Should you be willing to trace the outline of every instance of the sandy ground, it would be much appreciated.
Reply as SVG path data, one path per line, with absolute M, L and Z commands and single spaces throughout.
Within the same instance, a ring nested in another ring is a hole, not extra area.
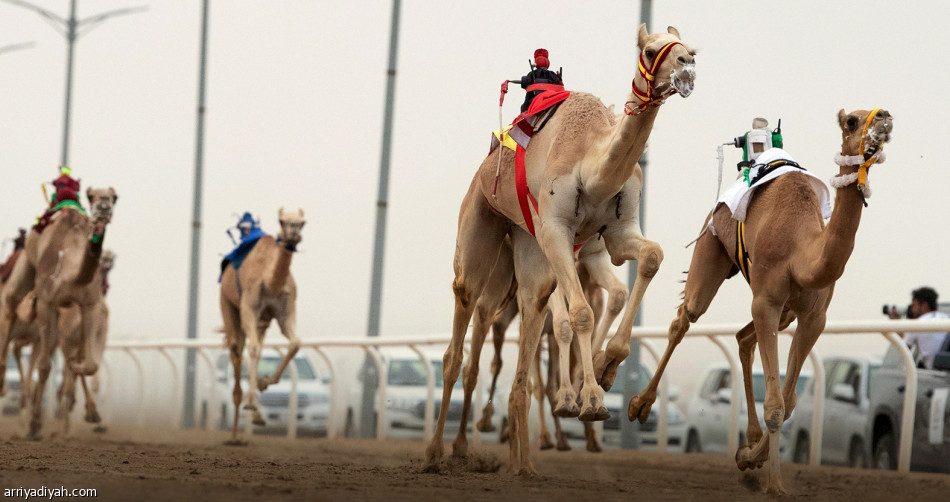
M 443 474 L 421 474 L 424 444 L 414 441 L 300 439 L 293 441 L 277 437 L 252 436 L 247 447 L 224 446 L 227 433 L 110 426 L 108 432 L 96 435 L 81 423 L 69 437 L 50 437 L 38 442 L 21 438 L 15 417 L 0 419 L 0 488 L 96 488 L 99 500 L 200 500 L 204 501 L 269 500 L 483 500 L 500 501 L 553 500 L 631 500 L 643 497 L 653 500 L 764 500 L 765 472 L 740 473 L 732 460 L 714 454 L 662 454 L 618 450 L 601 453 L 532 451 L 541 479 L 524 479 L 506 472 L 507 449 L 505 445 L 472 446 L 468 461 L 447 462 Z M 950 475 L 864 471 L 830 467 L 811 467 L 785 464 L 782 478 L 791 495 L 785 498 L 805 500 L 945 500 L 950 490 Z

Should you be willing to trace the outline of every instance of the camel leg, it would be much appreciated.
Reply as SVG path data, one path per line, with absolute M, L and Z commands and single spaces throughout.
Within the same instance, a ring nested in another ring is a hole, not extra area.
M 816 341 L 824 329 L 826 321 L 826 314 L 833 292 L 833 284 L 828 290 L 820 292 L 817 301 L 807 303 L 813 306 L 811 310 L 798 315 L 799 321 L 790 346 L 783 389 L 783 397 L 785 405 L 785 417 L 786 421 L 797 405 L 797 398 L 795 392 L 802 367 Z M 792 312 L 788 319 L 789 323 L 795 318 L 796 314 Z M 784 312 L 783 312 L 782 324 L 787 320 Z M 785 329 L 788 323 L 781 325 L 779 329 Z
M 242 330 L 245 335 L 248 354 L 248 378 L 249 386 L 246 399 L 243 408 L 252 412 L 252 424 L 260 426 L 266 425 L 258 408 L 258 371 L 262 348 L 263 333 L 259 332 L 257 315 L 247 293 L 241 299 L 241 304 L 239 312 Z
M 756 410 L 752 382 L 752 368 L 755 356 L 756 340 L 756 333 L 753 321 L 749 322 L 736 334 L 739 350 L 739 358 L 742 370 L 744 390 L 747 406 L 747 423 L 746 440 L 748 445 L 756 444 L 763 436 L 763 432 L 759 423 Z
M 577 273 L 573 250 L 574 233 L 563 225 L 545 223 L 538 233 L 538 241 L 557 279 L 557 286 L 567 300 L 571 329 L 580 342 L 580 356 L 584 371 L 584 386 L 581 390 L 581 406 L 579 419 L 584 421 L 607 420 L 609 413 L 603 402 L 603 390 L 597 386 L 592 363 L 591 347 L 594 325 L 593 309 L 589 306 Z
M 232 393 L 232 398 L 234 410 L 233 424 L 230 439 L 225 443 L 231 445 L 243 445 L 238 436 L 238 426 L 242 399 L 241 378 L 242 358 L 244 349 L 245 337 L 240 324 L 239 312 L 222 297 L 220 303 L 225 334 L 234 376 L 234 387 Z
M 45 387 L 51 371 L 51 361 L 58 344 L 56 328 L 58 324 L 58 308 L 47 302 L 38 302 L 37 309 L 38 342 L 35 344 L 38 354 L 37 360 L 38 380 L 33 391 L 33 399 L 28 413 L 30 418 L 28 436 L 32 439 L 40 439 L 40 430 L 42 426 L 42 406 Z
M 727 277 L 732 266 L 732 262 L 716 236 L 707 231 L 699 239 L 694 250 L 686 280 L 683 303 L 679 306 L 676 317 L 671 323 L 668 333 L 668 344 L 652 378 L 639 395 L 633 397 L 628 405 L 628 420 L 638 419 L 643 424 L 648 419 L 651 408 L 656 399 L 658 385 L 675 348 L 679 344 L 692 323 L 696 322 L 707 309 L 722 283 Z M 636 309 L 631 307 L 639 304 L 638 296 L 642 296 L 642 292 L 637 285 L 641 283 L 641 279 L 649 281 L 648 272 L 641 269 L 656 269 L 648 265 L 639 267 L 634 292 L 625 310 L 617 333 L 607 346 L 615 345 L 615 351 L 619 351 L 622 347 L 625 354 L 629 352 L 629 338 Z M 612 383 L 616 373 L 616 366 L 612 370 L 609 365 L 605 367 L 604 381 Z M 620 345 L 616 345 L 618 338 Z
M 489 280 L 507 231 L 507 223 L 492 211 L 477 185 L 473 181 L 462 204 L 459 219 L 459 226 L 454 263 L 455 278 L 452 285 L 455 298 L 452 338 L 443 358 L 443 393 L 435 432 L 426 450 L 423 472 L 440 472 L 443 453 L 443 434 L 453 387 L 459 376 L 463 355 L 463 344 L 468 325 L 473 315 L 477 302 Z
M 768 437 L 763 437 L 752 447 L 739 448 L 736 455 L 737 466 L 742 471 L 763 461 L 767 454 L 769 466 L 768 483 L 765 491 L 771 494 L 781 494 L 785 493 L 781 480 L 779 453 L 780 430 L 785 417 L 784 402 L 781 392 L 779 369 L 777 333 L 781 318 L 783 303 L 776 304 L 770 297 L 778 296 L 771 292 L 755 294 L 759 290 L 753 285 L 754 295 L 752 305 L 753 320 L 765 377 L 766 393 L 764 404 L 764 416 Z
M 556 397 L 556 405 L 553 412 L 555 416 L 568 418 L 579 417 L 581 409 L 578 403 L 578 390 L 572 385 L 570 360 L 571 350 L 571 345 L 574 340 L 574 333 L 570 326 L 570 320 L 566 301 L 563 296 L 563 291 L 557 287 L 548 302 L 553 336 L 556 341 L 557 351 L 559 356 L 558 360 L 559 386 Z
M 558 387 L 557 382 L 560 376 L 560 372 L 555 361 L 559 361 L 559 350 L 554 333 L 549 331 L 547 334 L 547 340 L 549 356 L 549 360 L 546 384 L 545 389 L 554 423 L 555 429 L 556 449 L 559 451 L 567 451 L 571 450 L 566 433 L 562 429 L 560 419 L 555 413 Z
M 539 444 L 541 450 L 546 450 L 554 447 L 546 421 L 546 414 L 544 404 L 544 382 L 541 371 L 541 353 L 543 346 L 539 341 L 538 347 L 533 364 L 533 376 L 532 391 L 536 400 L 538 401 L 539 423 L 540 423 Z
M 617 317 L 622 312 L 627 300 L 627 289 L 623 282 L 618 279 L 614 272 L 605 247 L 595 253 L 585 255 L 582 249 L 580 260 L 583 262 L 592 283 L 596 286 L 595 290 L 602 296 L 602 288 L 607 290 L 608 294 L 606 305 L 606 309 L 597 321 L 596 328 L 592 342 L 592 350 L 596 353 L 601 352 L 611 326 Z
M 20 376 L 20 388 L 19 405 L 21 410 L 25 408 L 27 404 L 28 395 L 30 391 L 32 378 L 32 372 L 35 350 L 31 352 L 31 362 L 28 369 L 23 367 L 22 356 L 22 349 L 25 345 L 18 342 L 14 343 L 13 352 Z
M 500 251 L 486 287 L 476 303 L 471 344 L 470 356 L 464 367 L 463 380 L 463 403 L 458 434 L 453 444 L 453 457 L 466 457 L 468 442 L 466 436 L 469 416 L 471 411 L 472 397 L 475 390 L 479 374 L 481 353 L 485 339 L 494 319 L 502 308 L 507 310 L 506 300 L 509 295 L 514 277 L 514 273 L 510 246 L 504 245 Z
M 622 318 L 615 335 L 607 344 L 606 351 L 599 353 L 595 363 L 598 382 L 605 390 L 609 390 L 616 376 L 617 368 L 629 353 L 629 343 L 634 320 L 645 292 L 658 270 L 663 259 L 663 252 L 659 244 L 644 238 L 640 232 L 638 225 L 630 225 L 618 229 L 615 233 L 604 233 L 605 244 L 614 264 L 618 265 L 631 260 L 638 260 L 637 275 Z
M 747 405 L 747 425 L 746 438 L 748 446 L 756 443 L 764 436 L 757 415 L 752 384 L 752 368 L 754 360 L 754 352 L 756 345 L 756 337 L 754 323 L 750 322 L 739 331 L 736 336 L 739 348 L 739 357 L 743 374 L 744 389 Z M 795 318 L 795 313 L 787 307 L 783 312 L 780 320 L 778 330 L 784 330 Z M 761 467 L 761 463 L 756 463 L 756 468 Z M 786 413 L 791 413 L 787 409 Z M 788 406 L 788 400 L 785 405 Z
M 497 380 L 502 367 L 502 357 L 501 355 L 506 332 L 510 323 L 517 314 L 518 310 L 517 301 L 510 298 L 505 308 L 496 318 L 492 325 L 492 330 L 494 354 L 493 360 L 491 366 L 492 380 L 489 393 L 488 400 L 483 410 L 482 416 L 477 425 L 479 431 L 484 432 L 492 432 L 494 429 L 491 421 L 494 411 L 493 400 L 497 384 Z
M 7 361 L 10 336 L 16 321 L 16 309 L 19 303 L 33 288 L 35 276 L 35 271 L 24 255 L 17 261 L 9 278 L 0 290 L 0 397 L 6 394 L 5 376 L 7 367 Z
M 528 423 L 529 404 L 528 383 L 532 360 L 535 358 L 544 324 L 548 300 L 554 288 L 555 279 L 535 239 L 521 229 L 513 229 L 511 235 L 514 252 L 516 279 L 519 285 L 517 294 L 521 317 L 519 344 L 519 353 L 514 380 L 509 398 L 510 442 L 510 468 L 522 476 L 537 476 L 531 460 Z
M 267 387 L 280 381 L 284 372 L 299 350 L 300 344 L 299 338 L 296 329 L 296 301 L 290 300 L 285 304 L 284 314 L 276 319 L 281 332 L 289 341 L 288 349 L 275 372 L 271 375 L 258 376 L 257 388 L 261 391 L 265 391 Z

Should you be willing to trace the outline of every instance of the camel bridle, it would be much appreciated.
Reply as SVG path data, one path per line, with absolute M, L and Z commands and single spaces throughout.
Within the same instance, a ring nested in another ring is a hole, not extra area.
M 872 122 L 881 109 L 876 107 L 869 114 L 864 125 L 859 145 L 859 154 L 851 156 L 836 155 L 835 162 L 840 166 L 859 166 L 858 171 L 847 175 L 838 175 L 831 179 L 831 183 L 834 188 L 840 188 L 857 182 L 858 188 L 864 198 L 870 198 L 871 191 L 867 181 L 867 173 L 870 166 L 875 163 L 883 163 L 886 158 L 883 151 L 883 144 L 877 146 L 876 151 L 869 155 L 865 154 L 865 143 Z
M 638 106 L 633 106 L 636 102 L 632 100 L 625 103 L 623 112 L 627 115 L 637 115 L 648 107 L 661 105 L 667 97 L 678 92 L 672 84 L 669 90 L 658 95 L 655 94 L 654 83 L 656 72 L 669 55 L 673 47 L 683 44 L 675 41 L 666 44 L 658 51 L 653 61 L 648 70 L 644 60 L 644 51 L 641 51 L 639 58 L 638 71 L 639 75 L 643 77 L 646 83 L 646 91 L 638 90 L 635 77 L 632 83 L 632 90 L 633 94 L 640 102 Z

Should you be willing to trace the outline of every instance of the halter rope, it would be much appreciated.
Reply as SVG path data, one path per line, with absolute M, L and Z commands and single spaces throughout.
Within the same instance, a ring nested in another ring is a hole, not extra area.
M 669 42 L 658 51 L 649 70 L 646 69 L 643 52 L 640 53 L 638 67 L 638 73 L 643 77 L 646 82 L 646 91 L 640 91 L 637 87 L 635 77 L 632 83 L 632 94 L 642 102 L 638 106 L 632 106 L 636 102 L 632 100 L 626 102 L 624 106 L 624 113 L 627 115 L 637 115 L 650 106 L 658 106 L 664 102 L 667 97 L 677 92 L 673 86 L 665 93 L 658 95 L 654 95 L 654 89 L 653 84 L 656 72 L 671 51 L 672 47 L 679 45 L 683 45 L 679 42 Z

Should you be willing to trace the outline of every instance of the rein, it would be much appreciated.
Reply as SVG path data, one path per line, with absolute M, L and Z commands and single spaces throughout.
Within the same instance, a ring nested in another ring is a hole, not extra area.
M 679 42 L 669 42 L 661 48 L 655 57 L 653 63 L 647 71 L 642 50 L 639 57 L 638 70 L 639 75 L 643 77 L 646 83 L 646 90 L 642 91 L 637 88 L 636 79 L 632 80 L 632 93 L 640 102 L 638 106 L 633 106 L 636 102 L 632 100 L 626 102 L 624 106 L 624 114 L 633 116 L 637 115 L 648 107 L 661 105 L 667 97 L 677 92 L 672 85 L 668 91 L 659 95 L 655 95 L 653 84 L 658 69 L 669 54 L 672 48 L 678 45 L 683 45 Z

